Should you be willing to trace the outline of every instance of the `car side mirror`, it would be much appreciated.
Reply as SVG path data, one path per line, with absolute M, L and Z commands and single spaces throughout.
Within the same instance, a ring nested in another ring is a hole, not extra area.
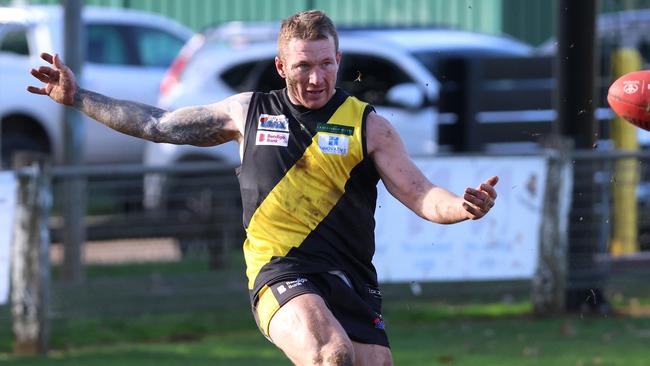
M 391 105 L 408 109 L 417 109 L 421 108 L 425 105 L 426 97 L 424 91 L 421 87 L 414 83 L 402 83 L 394 86 L 389 89 L 386 95 L 386 99 L 390 105 Z

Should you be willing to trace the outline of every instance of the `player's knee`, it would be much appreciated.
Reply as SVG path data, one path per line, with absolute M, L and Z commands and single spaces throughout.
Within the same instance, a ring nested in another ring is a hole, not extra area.
M 314 364 L 318 365 L 339 366 L 354 366 L 354 349 L 351 342 L 349 341 L 333 342 L 322 347 L 320 349 L 314 360 Z

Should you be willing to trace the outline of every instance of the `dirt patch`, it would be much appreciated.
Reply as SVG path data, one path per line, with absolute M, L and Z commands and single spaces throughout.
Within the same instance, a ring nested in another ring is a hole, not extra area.
M 181 260 L 181 254 L 176 240 L 171 238 L 157 238 L 152 239 L 116 240 L 108 241 L 86 242 L 82 248 L 82 259 L 85 264 L 106 264 L 129 263 L 156 262 L 171 262 Z M 63 257 L 63 246 L 58 243 L 53 243 L 50 248 L 50 258 L 52 264 L 58 264 L 62 263 Z

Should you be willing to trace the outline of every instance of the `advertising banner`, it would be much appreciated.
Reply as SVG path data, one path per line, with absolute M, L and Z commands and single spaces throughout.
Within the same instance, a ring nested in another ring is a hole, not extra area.
M 529 279 L 534 275 L 537 265 L 547 168 L 546 158 L 535 156 L 520 157 L 443 157 L 415 159 L 416 164 L 433 183 L 461 195 L 468 186 L 474 188 L 495 174 L 500 178 L 496 187 L 498 194 L 495 207 L 483 219 L 450 225 L 435 224 L 420 218 L 391 196 L 380 182 L 376 215 L 376 253 L 373 262 L 378 272 L 380 282 L 492 280 L 515 279 Z

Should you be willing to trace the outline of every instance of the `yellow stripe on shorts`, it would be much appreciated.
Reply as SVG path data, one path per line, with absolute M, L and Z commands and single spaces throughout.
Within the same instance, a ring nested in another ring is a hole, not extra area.
M 279 310 L 280 306 L 277 300 L 268 286 L 264 286 L 260 291 L 257 305 L 256 310 L 260 328 L 263 334 L 270 339 L 269 330 L 270 321 L 277 311 Z

